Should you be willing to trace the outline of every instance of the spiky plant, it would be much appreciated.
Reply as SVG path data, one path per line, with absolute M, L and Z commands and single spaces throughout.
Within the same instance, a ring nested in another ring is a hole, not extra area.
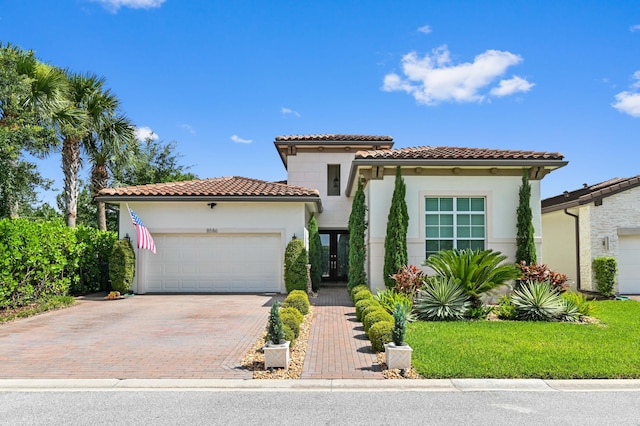
M 267 326 L 267 336 L 270 341 L 274 344 L 280 344 L 284 342 L 285 334 L 283 324 L 280 315 L 279 311 L 280 303 L 277 301 L 275 301 L 271 308 Z
M 437 274 L 449 279 L 455 280 L 469 297 L 473 306 L 478 307 L 482 306 L 481 295 L 519 277 L 521 273 L 513 263 L 503 263 L 507 258 L 498 251 L 488 250 L 473 250 L 469 249 L 461 250 L 454 249 L 442 251 L 429 257 L 423 264 L 435 270 Z
M 512 302 L 515 308 L 517 319 L 531 321 L 550 321 L 557 318 L 562 315 L 564 306 L 561 295 L 546 281 L 539 282 L 531 281 L 522 286 L 519 290 L 515 290 L 512 296 Z
M 394 325 L 392 331 L 392 340 L 395 345 L 399 346 L 403 345 L 406 333 L 406 328 L 407 320 L 404 307 L 401 303 L 397 303 L 393 310 L 393 314 Z
M 415 316 L 412 313 L 413 302 L 411 298 L 404 293 L 400 293 L 392 289 L 387 289 L 383 291 L 378 290 L 377 294 L 374 297 L 386 311 L 392 314 L 397 304 L 400 305 L 404 312 L 407 321 L 411 322 L 415 320 Z
M 414 303 L 414 311 L 419 319 L 438 321 L 456 320 L 463 319 L 470 305 L 470 301 L 463 288 L 453 278 L 437 277 L 432 277 L 427 283 L 418 293 Z

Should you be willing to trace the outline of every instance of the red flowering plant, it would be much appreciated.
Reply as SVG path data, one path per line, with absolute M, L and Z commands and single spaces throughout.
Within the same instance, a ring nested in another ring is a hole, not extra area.
M 413 265 L 405 265 L 395 274 L 390 275 L 390 278 L 394 280 L 395 284 L 394 288 L 397 292 L 405 294 L 413 298 L 413 297 L 424 284 L 427 277 L 422 270 Z
M 528 265 L 525 261 L 515 264 L 522 271 L 522 276 L 516 280 L 517 288 L 528 282 L 539 282 L 548 281 L 553 288 L 560 292 L 564 292 L 568 287 L 566 283 L 568 278 L 567 275 L 557 272 L 551 271 L 546 264 L 532 264 Z

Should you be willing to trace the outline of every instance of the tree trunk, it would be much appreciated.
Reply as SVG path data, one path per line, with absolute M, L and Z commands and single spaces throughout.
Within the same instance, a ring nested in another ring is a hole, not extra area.
M 64 175 L 65 193 L 65 215 L 67 227 L 76 228 L 78 193 L 78 175 L 80 167 L 80 140 L 76 138 L 65 137 L 63 141 L 62 158 L 62 162 Z
M 108 179 L 108 172 L 104 164 L 94 164 L 91 174 L 91 188 L 92 196 L 96 197 L 99 191 L 107 187 Z M 107 231 L 106 216 L 106 212 L 105 203 L 101 202 L 96 202 L 97 208 L 97 222 L 99 230 Z

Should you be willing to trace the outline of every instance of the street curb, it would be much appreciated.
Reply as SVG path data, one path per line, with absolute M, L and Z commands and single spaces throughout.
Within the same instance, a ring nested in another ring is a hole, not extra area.
M 0 392 L 17 391 L 27 392 L 46 391 L 163 391 L 277 391 L 346 392 L 390 392 L 399 391 L 430 392 L 476 392 L 497 391 L 556 392 L 611 392 L 615 391 L 640 392 L 640 379 L 553 380 L 531 379 L 436 379 L 414 380 L 385 380 L 331 379 L 285 380 L 221 379 L 0 379 Z

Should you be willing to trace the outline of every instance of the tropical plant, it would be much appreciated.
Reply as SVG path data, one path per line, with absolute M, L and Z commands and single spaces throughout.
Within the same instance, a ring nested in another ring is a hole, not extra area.
M 528 170 L 523 168 L 522 180 L 522 184 L 519 191 L 519 204 L 517 210 L 517 214 L 516 259 L 518 262 L 523 261 L 529 264 L 535 264 L 537 260 L 535 243 L 534 238 L 534 233 L 533 216 L 531 208 L 531 187 L 529 181 Z
M 319 233 L 317 220 L 313 215 L 308 222 L 309 242 L 309 262 L 311 266 L 311 272 L 312 290 L 317 292 L 319 289 L 322 276 L 322 245 Z
M 598 257 L 593 259 L 593 268 L 598 292 L 604 296 L 609 297 L 615 294 L 615 283 L 617 271 L 617 262 L 615 258 L 611 257 Z
M 561 296 L 547 281 L 538 282 L 532 281 L 525 284 L 519 289 L 515 290 L 511 297 L 515 310 L 517 319 L 529 321 L 550 321 L 559 317 L 563 312 L 564 307 Z
M 304 246 L 304 241 L 294 237 L 288 244 L 285 250 L 284 262 L 284 277 L 286 289 L 288 293 L 294 290 L 305 290 L 307 286 L 307 267 L 308 259 L 307 252 Z
M 563 321 L 570 322 L 574 322 L 579 320 L 581 316 L 578 304 L 574 300 L 561 297 L 561 304 L 562 308 L 558 318 Z
M 393 289 L 387 289 L 383 291 L 378 291 L 374 297 L 387 312 L 392 313 L 398 304 L 403 310 L 407 319 L 411 321 L 416 320 L 412 314 L 413 299 L 404 293 L 397 292 Z
M 391 288 L 395 285 L 395 281 L 390 276 L 396 274 L 403 266 L 407 264 L 407 242 L 406 238 L 407 234 L 409 219 L 405 197 L 406 195 L 406 187 L 401 173 L 401 169 L 398 165 L 396 172 L 395 185 L 388 217 L 386 235 L 384 247 L 385 248 L 383 272 L 385 285 L 387 288 Z
M 267 336 L 268 340 L 277 345 L 283 343 L 285 338 L 285 334 L 283 324 L 281 319 L 279 309 L 281 304 L 275 300 L 272 306 L 270 312 L 267 325 Z
M 351 212 L 349 218 L 349 246 L 348 269 L 348 287 L 349 289 L 367 282 L 365 267 L 366 254 L 365 239 L 365 235 L 367 227 L 366 218 L 366 213 L 365 196 L 362 184 L 359 180 L 358 188 L 353 200 Z
M 520 285 L 530 281 L 548 281 L 552 286 L 554 288 L 560 292 L 564 291 L 569 287 L 566 285 L 567 275 L 557 272 L 551 271 L 546 264 L 532 264 L 528 265 L 524 260 L 515 265 L 521 270 L 521 276 L 516 281 L 516 287 L 519 287 Z
M 392 314 L 394 323 L 392 334 L 392 340 L 396 346 L 400 346 L 404 344 L 404 341 L 406 333 L 407 319 L 404 307 L 400 303 L 396 304 Z
M 468 318 L 477 320 L 482 319 L 486 319 L 489 314 L 493 311 L 493 306 L 471 306 L 466 314 Z
M 419 319 L 434 321 L 440 321 L 459 320 L 464 318 L 470 305 L 469 298 L 460 284 L 454 278 L 440 276 L 442 277 L 432 277 L 427 282 L 418 292 L 414 304 L 414 311 Z
M 415 294 L 425 282 L 426 276 L 422 270 L 413 265 L 403 265 L 401 269 L 396 273 L 390 276 L 395 282 L 394 289 L 411 297 L 413 297 Z
M 369 330 L 368 337 L 371 343 L 372 350 L 375 352 L 381 352 L 385 350 L 384 345 L 392 341 L 393 326 L 392 322 L 388 321 L 380 321 L 373 324 Z
M 505 320 L 516 320 L 516 310 L 511 297 L 508 295 L 501 295 L 499 299 L 498 307 L 496 311 L 498 318 Z
M 469 249 L 461 250 L 454 249 L 442 251 L 429 257 L 423 264 L 433 269 L 440 275 L 446 278 L 455 280 L 469 297 L 473 306 L 478 307 L 482 306 L 481 295 L 519 277 L 520 273 L 514 264 L 502 262 L 508 258 L 497 251 L 489 250 L 473 250 Z
M 581 293 L 569 290 L 562 293 L 562 298 L 571 301 L 576 305 L 581 316 L 590 316 L 594 309 L 595 305 L 593 300 L 590 301 Z

